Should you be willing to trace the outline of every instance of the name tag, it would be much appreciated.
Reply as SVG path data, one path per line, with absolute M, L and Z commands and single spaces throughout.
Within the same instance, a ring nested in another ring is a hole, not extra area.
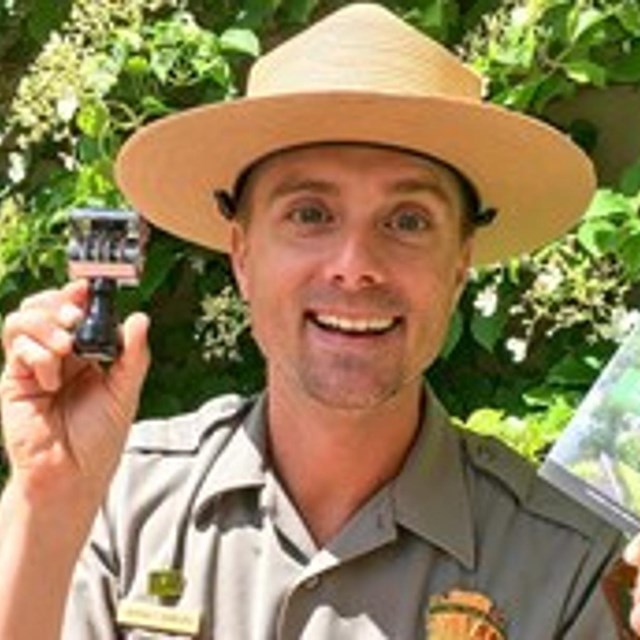
M 140 602 L 122 601 L 118 604 L 116 619 L 120 625 L 178 634 L 195 636 L 199 632 L 201 621 L 201 613 L 197 611 L 190 611 L 173 607 Z

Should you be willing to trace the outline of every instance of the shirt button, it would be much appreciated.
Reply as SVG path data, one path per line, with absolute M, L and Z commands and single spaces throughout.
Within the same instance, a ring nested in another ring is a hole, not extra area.
M 308 590 L 312 590 L 318 587 L 320 583 L 321 580 L 318 574 L 307 579 L 303 584 L 304 587 Z
M 483 460 L 489 463 L 494 462 L 496 457 L 495 451 L 492 446 L 487 443 L 483 443 L 479 445 L 478 450 L 479 457 Z

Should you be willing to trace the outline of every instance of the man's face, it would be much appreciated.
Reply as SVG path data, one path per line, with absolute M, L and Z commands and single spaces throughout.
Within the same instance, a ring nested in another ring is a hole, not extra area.
M 309 147 L 277 155 L 261 164 L 249 180 L 247 199 L 249 222 L 234 227 L 232 260 L 242 294 L 249 303 L 254 335 L 267 359 L 270 390 L 313 399 L 333 408 L 355 410 L 370 409 L 419 384 L 422 372 L 434 360 L 446 334 L 449 319 L 463 286 L 470 259 L 471 240 L 461 238 L 461 205 L 458 187 L 450 172 L 434 163 L 399 151 L 351 145 Z

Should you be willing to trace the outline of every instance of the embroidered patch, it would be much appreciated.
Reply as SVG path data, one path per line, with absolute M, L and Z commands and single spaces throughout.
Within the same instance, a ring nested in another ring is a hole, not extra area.
M 507 640 L 505 628 L 505 617 L 493 604 L 490 599 L 481 593 L 458 590 L 453 590 L 445 594 L 433 596 L 429 602 L 427 622 L 427 640 Z

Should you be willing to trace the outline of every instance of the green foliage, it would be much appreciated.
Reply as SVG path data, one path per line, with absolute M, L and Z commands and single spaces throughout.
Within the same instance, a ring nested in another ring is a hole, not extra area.
M 640 8 L 635 0 L 523 0 L 516 2 L 505 2 L 503 8 L 485 17 L 483 29 L 469 34 L 468 41 L 469 55 L 477 69 L 490 79 L 489 91 L 496 101 L 522 111 L 542 113 L 550 101 L 573 95 L 579 87 L 588 85 L 602 88 L 611 83 L 640 83 Z
M 573 412 L 573 408 L 562 397 L 558 397 L 552 404 L 543 411 L 532 413 L 522 418 L 507 415 L 503 410 L 487 408 L 474 411 L 464 423 L 464 427 L 478 433 L 497 437 L 534 463 L 540 463 L 549 448 L 566 425 Z

